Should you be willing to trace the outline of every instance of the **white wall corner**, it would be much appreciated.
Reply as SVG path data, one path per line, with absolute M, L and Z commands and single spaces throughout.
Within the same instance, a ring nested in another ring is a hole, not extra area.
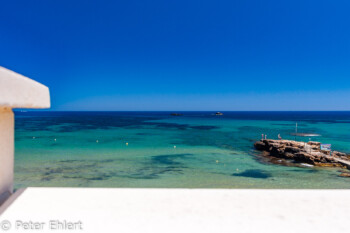
M 14 163 L 14 115 L 12 109 L 15 108 L 50 108 L 50 98 L 49 89 L 45 86 L 35 81 L 14 72 L 0 66 L 0 203 L 10 195 L 13 191 Z
M 0 66 L 0 107 L 19 108 L 50 108 L 50 96 L 48 87 L 17 73 Z

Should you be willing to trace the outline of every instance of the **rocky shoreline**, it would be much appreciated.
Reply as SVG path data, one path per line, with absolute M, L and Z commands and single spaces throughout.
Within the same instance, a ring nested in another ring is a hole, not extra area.
M 254 146 L 257 150 L 265 152 L 264 154 L 275 158 L 279 158 L 293 161 L 297 163 L 309 164 L 313 166 L 328 167 L 333 167 L 346 168 L 350 169 L 350 155 L 340 152 L 336 151 L 332 151 L 332 155 L 327 151 L 321 151 L 320 147 L 321 143 L 319 142 L 301 142 L 289 140 L 280 140 L 264 139 L 259 141 L 255 142 Z

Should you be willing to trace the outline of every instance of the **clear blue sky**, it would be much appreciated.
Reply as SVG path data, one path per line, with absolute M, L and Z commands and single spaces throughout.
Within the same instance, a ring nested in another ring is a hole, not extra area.
M 21 1 L 2 1 L 0 9 L 0 65 L 30 77 L 48 86 L 51 91 L 53 110 L 245 110 L 350 110 L 350 0 L 294 0 L 290 1 L 272 0 L 229 0 L 225 1 L 189 0 L 164 1 L 148 0 L 102 1 L 72 0 L 49 1 L 45 0 Z

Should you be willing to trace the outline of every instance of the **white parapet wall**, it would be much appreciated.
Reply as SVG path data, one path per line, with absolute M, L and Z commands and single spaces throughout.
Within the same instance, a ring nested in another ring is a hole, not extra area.
M 50 98 L 49 89 L 45 86 L 37 82 L 19 74 L 2 67 L 0 67 L 0 204 L 12 194 L 13 190 L 14 157 L 14 115 L 12 109 L 15 108 L 50 108 Z
M 13 185 L 13 178 L 14 156 L 14 114 L 10 108 L 0 108 L 0 204 L 12 193 Z
M 349 226 L 350 190 L 279 190 L 195 189 L 124 189 L 102 188 L 29 188 L 16 192 L 0 209 L 0 225 L 7 232 L 45 232 L 138 233 L 262 233 L 344 233 L 349 232 Z M 36 229 L 29 229 L 25 227 L 36 227 Z M 75 230 L 68 230 L 70 225 Z

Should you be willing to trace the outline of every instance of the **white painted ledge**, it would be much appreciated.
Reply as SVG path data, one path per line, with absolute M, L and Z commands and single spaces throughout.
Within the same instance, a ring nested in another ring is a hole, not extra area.
M 14 227 L 15 221 L 33 221 L 46 223 L 44 230 L 49 233 L 48 225 L 50 220 L 77 222 L 81 220 L 83 229 L 76 232 L 108 232 L 163 233 L 198 232 L 202 233 L 211 232 L 225 232 L 229 233 L 238 232 L 267 233 L 309 232 L 326 233 L 349 232 L 348 226 L 350 205 L 350 190 L 235 190 L 197 189 L 193 190 L 185 189 L 132 189 L 66 188 L 27 188 L 0 217 L 0 221 L 8 220 Z M 8 232 L 29 232 L 24 230 L 20 231 L 19 229 Z
M 50 108 L 50 98 L 49 89 L 45 86 L 39 83 L 24 76 L 7 69 L 3 67 L 0 67 L 0 108 L 38 108 Z

